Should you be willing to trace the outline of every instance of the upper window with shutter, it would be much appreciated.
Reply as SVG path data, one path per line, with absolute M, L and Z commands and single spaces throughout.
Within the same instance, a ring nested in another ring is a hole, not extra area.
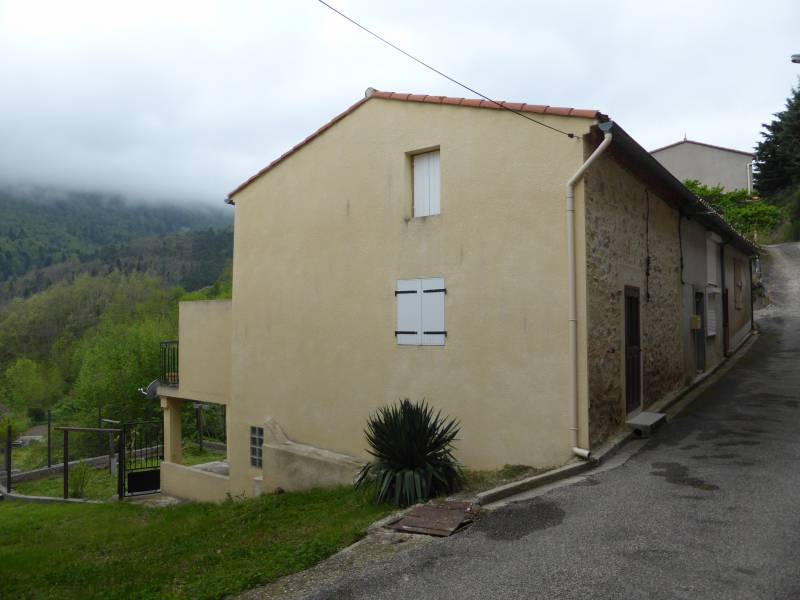
M 440 152 L 437 150 L 429 152 L 418 154 L 412 156 L 413 177 L 413 211 L 414 217 L 423 217 L 437 215 L 441 213 L 440 196 Z
M 711 234 L 706 241 L 707 281 L 710 285 L 718 286 L 718 278 L 717 273 L 720 256 L 719 243 L 721 240 L 717 235 Z
M 446 291 L 443 278 L 426 278 L 422 279 L 398 280 L 395 292 L 397 311 L 397 326 L 395 332 L 398 345 L 444 345 L 447 333 L 445 329 L 444 314 L 444 303 Z
M 717 310 L 718 294 L 714 292 L 710 292 L 707 294 L 706 317 L 706 333 L 707 337 L 712 337 L 717 335 L 717 329 L 718 325 L 717 320 Z

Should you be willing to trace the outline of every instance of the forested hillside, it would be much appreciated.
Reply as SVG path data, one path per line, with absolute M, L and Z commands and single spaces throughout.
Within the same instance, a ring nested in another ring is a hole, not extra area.
M 209 284 L 216 279 L 232 251 L 232 211 L 223 206 L 216 208 L 157 203 L 133 203 L 117 197 L 37 188 L 0 188 L 0 304 L 14 297 L 26 297 L 60 281 L 72 281 L 81 273 L 97 274 L 115 271 L 148 273 L 191 290 Z
M 210 208 L 148 203 L 130 203 L 117 198 L 88 194 L 0 189 L 0 421 L 10 420 L 17 432 L 42 420 L 50 408 L 58 423 L 95 424 L 99 408 L 105 416 L 123 420 L 158 415 L 158 403 L 141 396 L 137 390 L 158 376 L 159 341 L 176 337 L 178 300 L 231 297 L 232 211 L 229 207 Z

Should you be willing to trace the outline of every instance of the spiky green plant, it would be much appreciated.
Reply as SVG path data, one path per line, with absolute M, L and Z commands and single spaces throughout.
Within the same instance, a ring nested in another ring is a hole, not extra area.
M 398 506 L 415 504 L 439 495 L 452 493 L 462 488 L 464 476 L 460 465 L 453 456 L 453 443 L 460 430 L 458 421 L 442 416 L 440 410 L 434 414 L 433 410 L 424 400 L 414 403 L 405 398 L 397 404 L 380 408 L 375 414 L 369 417 L 365 433 L 369 446 L 368 453 L 376 459 L 362 469 L 356 481 L 356 487 L 363 487 L 374 484 L 376 502 L 388 501 Z

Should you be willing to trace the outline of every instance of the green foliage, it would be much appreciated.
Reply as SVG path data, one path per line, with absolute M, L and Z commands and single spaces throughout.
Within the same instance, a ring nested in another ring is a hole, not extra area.
M 230 223 L 229 212 L 162 205 L 131 205 L 99 196 L 65 194 L 44 198 L 21 195 L 0 188 L 0 416 L 10 412 L 17 422 L 42 421 L 52 408 L 55 424 L 95 425 L 98 407 L 106 417 L 117 419 L 147 418 L 161 414 L 156 403 L 141 396 L 137 390 L 159 376 L 159 341 L 177 337 L 177 302 L 182 299 L 231 298 L 232 233 L 230 229 L 214 230 L 208 225 Z M 73 456 L 87 456 L 106 451 L 102 441 L 91 436 L 75 436 Z M 206 414 L 206 431 L 219 436 L 221 416 L 212 411 Z M 2 267 L 23 254 L 30 258 L 35 247 L 38 253 L 22 270 Z M 184 434 L 194 436 L 195 422 L 188 418 Z M 20 296 L 4 304 L 9 295 Z
M 64 369 L 69 365 L 70 357 L 67 352 L 71 344 L 97 325 L 102 317 L 108 313 L 116 319 L 123 320 L 174 309 L 175 300 L 180 294 L 180 290 L 165 290 L 158 279 L 134 274 L 129 276 L 115 274 L 108 276 L 82 276 L 72 283 L 62 282 L 25 300 L 17 300 L 0 311 L 0 365 L 18 358 L 29 358 L 41 362 L 52 359 Z
M 12 441 L 16 439 L 24 431 L 27 426 L 27 421 L 25 420 L 19 419 L 10 414 L 6 414 L 1 416 L 0 417 L 0 448 L 4 452 L 7 439 L 8 429 L 9 424 L 11 425 L 12 437 Z
M 58 399 L 62 391 L 63 383 L 56 369 L 48 368 L 30 359 L 24 358 L 19 358 L 6 369 L 4 375 L 6 392 L 5 397 L 11 409 L 18 413 L 26 412 L 29 417 L 35 421 L 40 421 L 44 418 L 46 409 Z
M 23 471 L 31 470 L 41 468 L 47 466 L 47 444 L 45 439 L 44 441 L 31 443 L 26 447 L 13 449 L 12 462 L 13 468 Z M 60 432 L 52 431 L 51 464 L 57 464 L 63 461 L 63 452 L 62 435 Z M 60 473 L 57 480 L 61 481 Z M 56 496 L 62 495 L 60 491 Z M 70 452 L 72 455 L 72 448 Z
M 752 237 L 756 234 L 767 234 L 773 231 L 783 220 L 785 216 L 784 211 L 778 206 L 766 201 L 756 199 L 745 190 L 736 190 L 727 192 L 720 186 L 709 187 L 695 180 L 687 180 L 683 184 L 696 195 L 710 203 L 716 210 L 720 212 L 729 223 L 742 234 Z
M 155 278 L 139 275 L 82 276 L 73 283 L 61 283 L 28 299 L 16 301 L 0 313 L 0 412 L 4 404 L 19 417 L 27 415 L 41 422 L 48 408 L 52 408 L 56 422 L 62 424 L 94 425 L 99 407 L 105 417 L 117 419 L 149 418 L 160 415 L 157 404 L 142 397 L 137 391 L 159 375 L 159 341 L 175 338 L 177 333 L 177 302 L 198 295 L 208 300 L 230 295 L 230 271 L 228 267 L 214 285 L 192 294 L 187 294 L 180 288 L 166 288 Z M 102 442 L 89 436 L 77 436 L 75 443 L 75 455 L 89 456 L 103 449 Z M 222 436 L 221 410 L 204 411 L 206 437 Z M 184 432 L 187 437 L 195 436 L 195 422 L 188 410 Z
M 462 469 L 452 454 L 454 441 L 459 432 L 458 423 L 454 420 L 448 420 L 438 412 L 434 415 L 433 410 L 425 401 L 411 403 L 407 398 L 398 404 L 384 407 L 368 419 L 365 435 L 370 447 L 368 451 L 376 460 L 366 465 L 359 474 L 356 486 L 374 485 L 377 502 L 391 501 L 396 505 L 408 505 L 426 501 L 431 497 L 454 492 L 462 487 L 464 480 Z
M 216 282 L 213 285 L 188 293 L 181 297 L 181 301 L 232 299 L 232 259 L 229 259 Z
M 376 505 L 350 488 L 273 495 L 217 505 L 195 503 L 163 508 L 152 508 L 123 503 L 92 505 L 49 505 L 0 502 L 0 578 L 3 598 L 47 597 L 65 599 L 185 598 L 195 600 L 230 597 L 248 588 L 272 582 L 282 576 L 303 570 L 357 540 L 366 526 L 390 512 L 386 505 Z
M 143 419 L 156 416 L 161 411 L 156 404 L 142 397 L 137 389 L 155 379 L 159 371 L 159 341 L 174 338 L 177 328 L 174 320 L 163 318 L 146 318 L 138 321 L 120 322 L 109 319 L 103 322 L 95 333 L 81 342 L 81 366 L 71 394 L 70 403 L 75 412 L 86 415 L 91 423 L 99 406 L 105 413 L 121 420 Z
M 800 185 L 800 86 L 793 88 L 790 96 L 787 100 L 785 110 L 775 114 L 776 119 L 768 124 L 763 124 L 762 140 L 757 146 L 755 163 L 754 184 L 757 191 L 763 196 L 771 196 L 793 186 Z
M 83 462 L 79 464 L 69 468 L 69 476 L 68 480 L 69 488 L 69 496 L 73 498 L 84 498 L 86 490 L 93 476 L 93 469 Z

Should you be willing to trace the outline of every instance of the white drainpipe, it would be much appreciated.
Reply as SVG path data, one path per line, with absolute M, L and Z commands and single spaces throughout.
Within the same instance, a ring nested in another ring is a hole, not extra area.
M 578 368 L 577 345 L 577 285 L 574 222 L 574 191 L 575 187 L 586 171 L 611 143 L 613 122 L 609 121 L 600 125 L 600 129 L 604 132 L 604 138 L 601 143 L 566 184 L 567 245 L 568 249 L 569 323 L 570 398 L 571 412 L 572 449 L 574 454 L 588 460 L 591 451 L 579 447 L 578 424 Z

